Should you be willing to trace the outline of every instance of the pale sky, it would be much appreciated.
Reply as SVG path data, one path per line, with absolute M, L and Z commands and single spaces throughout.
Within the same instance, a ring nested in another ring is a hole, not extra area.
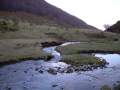
M 103 26 L 105 24 L 109 24 L 111 25 L 115 23 L 119 20 L 120 20 L 120 0 L 45 0 L 48 2 L 56 6 L 69 13 L 81 19 L 87 23 L 96 27 L 100 29 L 104 29 Z

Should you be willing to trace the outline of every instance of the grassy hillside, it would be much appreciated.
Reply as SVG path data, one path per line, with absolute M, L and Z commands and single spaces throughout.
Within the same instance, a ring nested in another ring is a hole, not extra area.
M 33 14 L 36 15 L 44 17 L 44 16 L 48 18 L 52 19 L 52 21 L 54 21 L 58 24 L 63 25 L 61 26 L 72 27 L 76 27 L 88 29 L 98 29 L 94 27 L 87 24 L 87 23 L 80 19 L 62 10 L 61 9 L 54 6 L 48 3 L 44 0 L 34 0 L 36 1 L 32 0 L 0 0 L 0 11 L 4 11 L 21 12 L 21 11 L 24 12 L 28 12 Z
M 7 25 L 1 25 L 1 29 L 0 29 L 1 32 L 0 39 L 5 39 L 15 38 L 13 39 L 22 38 L 37 38 L 37 39 L 42 37 L 43 38 L 47 37 L 57 39 L 55 38 L 59 39 L 71 41 L 75 41 L 88 40 L 86 41 L 95 40 L 108 40 L 106 39 L 113 40 L 115 38 L 119 37 L 117 36 L 119 35 L 108 32 L 103 32 L 99 30 L 95 30 L 89 29 L 78 28 L 64 27 L 58 24 L 52 20 L 46 17 L 37 16 L 32 14 L 21 12 L 0 12 L 0 22 L 1 24 L 4 23 Z M 13 32 L 8 32 L 10 31 L 5 29 L 8 28 Z M 16 29 L 12 31 L 11 28 Z M 3 27 L 5 30 L 2 29 Z M 2 33 L 5 32 L 7 33 Z
M 26 21 L 30 23 L 33 23 L 41 25 L 41 24 L 44 25 L 44 24 L 47 25 L 57 26 L 57 25 L 61 26 L 58 24 L 56 24 L 58 23 L 51 18 L 46 17 L 48 16 L 41 16 L 29 13 L 24 12 L 20 11 L 22 12 L 15 11 L 17 12 L 5 11 L 0 11 L 0 18 L 4 19 L 2 18 L 7 19 L 12 19 L 18 21 L 26 22 Z

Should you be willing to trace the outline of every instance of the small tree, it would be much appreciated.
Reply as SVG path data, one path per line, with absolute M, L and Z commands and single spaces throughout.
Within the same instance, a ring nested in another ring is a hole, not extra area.
M 103 25 L 105 29 L 105 30 L 109 28 L 111 26 L 109 24 L 105 24 Z

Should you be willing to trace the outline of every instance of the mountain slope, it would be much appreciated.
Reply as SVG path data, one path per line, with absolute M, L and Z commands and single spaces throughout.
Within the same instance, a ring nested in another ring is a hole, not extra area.
M 0 10 L 3 11 L 12 11 L 16 12 L 21 11 L 27 12 L 41 16 L 45 16 L 48 17 L 53 20 L 60 24 L 67 26 L 77 27 L 91 29 L 96 29 L 96 28 L 87 24 L 83 21 L 71 15 L 56 7 L 48 3 L 44 0 L 0 0 Z
M 120 21 L 118 21 L 118 22 L 110 27 L 105 31 L 107 31 L 115 33 L 120 33 Z

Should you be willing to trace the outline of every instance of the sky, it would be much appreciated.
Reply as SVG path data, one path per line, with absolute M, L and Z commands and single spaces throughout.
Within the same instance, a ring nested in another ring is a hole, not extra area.
M 120 0 L 45 0 L 50 3 L 51 3 L 51 4 L 56 6 L 69 13 L 81 19 L 87 23 L 87 24 L 92 25 L 100 29 L 104 30 L 103 24 L 104 25 L 105 24 L 107 24 L 111 25 L 115 23 L 119 20 L 120 20 Z

